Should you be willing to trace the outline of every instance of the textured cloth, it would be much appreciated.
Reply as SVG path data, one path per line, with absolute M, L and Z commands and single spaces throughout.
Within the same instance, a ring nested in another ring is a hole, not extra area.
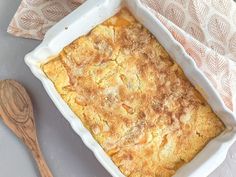
M 236 113 L 236 17 L 236 4 L 231 0 L 146 0 L 140 0 L 143 4 L 147 6 L 166 27 L 185 49 L 195 61 L 197 65 L 207 77 L 212 85 L 216 88 L 227 107 Z M 54 24 L 82 3 L 83 3 L 83 0 L 23 0 L 8 28 L 8 32 L 17 36 L 38 39 L 42 39 L 46 31 Z

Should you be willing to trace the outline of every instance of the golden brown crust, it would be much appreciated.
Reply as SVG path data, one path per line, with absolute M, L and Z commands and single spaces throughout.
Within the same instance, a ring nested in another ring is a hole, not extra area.
M 81 37 L 68 46 L 56 58 L 41 66 L 46 74 L 53 82 L 58 91 L 71 108 L 78 116 L 118 167 L 124 175 L 134 177 L 148 176 L 153 177 L 167 177 L 172 176 L 179 167 L 188 162 L 206 145 L 208 141 L 220 134 L 224 129 L 224 125 L 213 112 L 207 103 L 199 93 L 186 78 L 183 72 L 178 65 L 174 62 L 163 48 L 151 34 L 140 24 L 133 18 L 127 10 L 121 10 L 120 13 L 94 28 L 88 35 Z

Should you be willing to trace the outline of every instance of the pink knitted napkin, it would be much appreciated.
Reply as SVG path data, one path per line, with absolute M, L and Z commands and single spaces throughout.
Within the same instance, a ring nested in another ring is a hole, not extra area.
M 189 54 L 195 61 L 197 65 L 207 77 L 212 85 L 216 88 L 223 100 L 226 106 L 236 114 L 236 3 L 232 0 L 149 0 L 140 0 L 143 4 L 149 8 L 155 15 L 181 44 Z M 8 32 L 16 36 L 38 39 L 42 39 L 46 31 L 54 24 L 81 4 L 85 0 L 22 0 L 21 4 L 10 24 L 8 30 Z

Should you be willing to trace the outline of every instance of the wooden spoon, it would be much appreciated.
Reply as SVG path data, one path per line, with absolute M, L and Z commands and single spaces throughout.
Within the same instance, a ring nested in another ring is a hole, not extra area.
M 13 80 L 5 80 L 0 82 L 0 115 L 3 119 L 4 123 L 25 143 L 32 152 L 34 158 L 37 163 L 40 172 L 42 177 L 53 177 L 53 176 L 44 159 L 39 146 L 36 134 L 35 122 L 34 121 L 33 109 L 31 101 L 26 91 L 23 86 L 22 86 L 17 82 Z

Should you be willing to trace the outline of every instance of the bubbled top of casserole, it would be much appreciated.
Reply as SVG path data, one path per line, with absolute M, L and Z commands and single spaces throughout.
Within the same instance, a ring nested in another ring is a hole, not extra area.
M 224 125 L 212 110 L 208 104 L 186 77 L 181 69 L 171 58 L 155 37 L 132 16 L 127 9 L 122 9 L 119 13 L 96 27 L 88 34 L 77 39 L 63 49 L 58 56 L 42 65 L 42 69 L 51 80 L 62 97 L 83 122 L 84 126 L 88 129 L 124 175 L 134 177 L 168 177 L 173 175 L 179 167 L 188 162 L 213 138 L 220 134 L 224 129 Z

